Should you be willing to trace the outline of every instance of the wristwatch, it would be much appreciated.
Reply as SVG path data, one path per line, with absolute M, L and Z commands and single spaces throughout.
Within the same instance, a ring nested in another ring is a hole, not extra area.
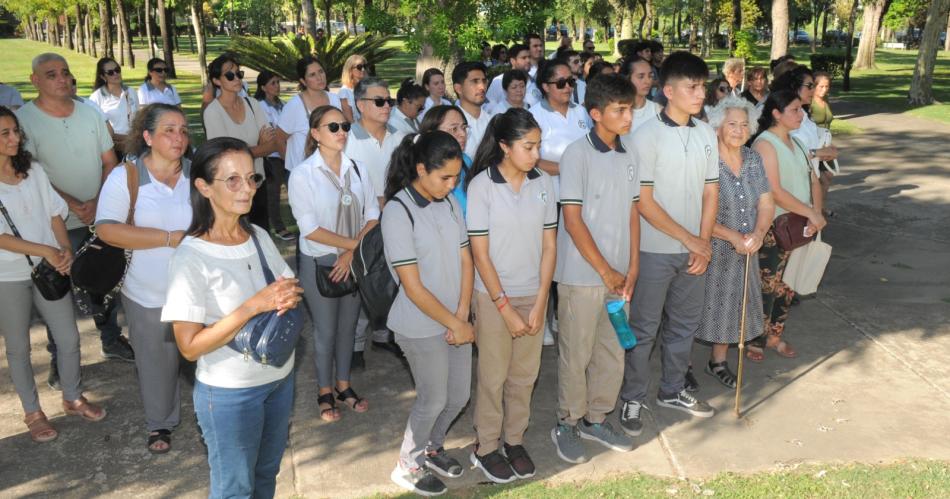
M 813 159 L 817 157 L 817 149 L 809 149 L 809 153 L 811 157 L 811 159 Z

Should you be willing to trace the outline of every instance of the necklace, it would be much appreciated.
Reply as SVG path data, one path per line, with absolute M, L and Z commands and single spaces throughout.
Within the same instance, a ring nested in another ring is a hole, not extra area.
M 688 154 L 688 146 L 691 134 L 692 127 L 687 127 L 688 130 L 686 140 L 684 141 L 680 132 L 679 127 L 677 127 L 677 136 L 683 146 L 684 154 Z

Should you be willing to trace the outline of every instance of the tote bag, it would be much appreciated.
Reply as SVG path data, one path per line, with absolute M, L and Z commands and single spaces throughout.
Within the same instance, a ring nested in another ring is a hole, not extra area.
M 824 273 L 832 252 L 831 246 L 823 242 L 820 232 L 815 240 L 792 251 L 787 262 L 783 277 L 783 281 L 795 292 L 802 295 L 808 295 L 816 292 Z

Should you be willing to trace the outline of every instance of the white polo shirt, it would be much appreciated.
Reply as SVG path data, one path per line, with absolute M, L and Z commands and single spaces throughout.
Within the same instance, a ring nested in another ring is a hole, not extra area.
M 307 109 L 302 99 L 298 93 L 284 107 L 276 125 L 289 136 L 286 148 L 285 159 L 285 168 L 291 171 L 306 158 L 305 152 L 305 146 L 309 130 L 309 116 L 312 109 Z M 329 104 L 340 110 L 342 106 L 338 95 L 329 92 L 325 92 L 329 100 Z
M 503 87 L 502 81 L 504 74 L 499 74 L 492 80 L 486 93 L 486 98 L 490 104 L 495 105 L 498 103 L 506 101 L 507 97 Z M 529 79 L 526 83 L 526 89 L 524 101 L 527 107 L 531 107 L 535 105 L 544 98 L 536 85 L 534 77 L 529 75 Z
M 540 157 L 545 160 L 560 163 L 562 154 L 568 145 L 589 133 L 592 129 L 591 121 L 585 108 L 571 102 L 568 107 L 567 114 L 563 115 L 551 108 L 546 99 L 541 101 L 537 106 L 532 106 L 529 110 L 541 128 L 541 138 Z M 559 176 L 553 176 L 555 192 L 559 197 Z
M 331 254 L 337 254 L 338 248 L 309 240 L 306 236 L 321 228 L 336 233 L 340 193 L 321 170 L 324 170 L 337 177 L 340 185 L 345 185 L 345 178 L 349 174 L 351 191 L 361 204 L 363 216 L 360 225 L 362 227 L 371 220 L 379 219 L 380 212 L 376 195 L 367 179 L 365 168 L 357 161 L 358 174 L 353 168 L 353 160 L 343 153 L 339 177 L 334 174 L 317 150 L 290 173 L 288 184 L 289 202 L 300 231 L 299 244 L 301 253 L 314 258 Z
M 391 127 L 406 134 L 418 132 L 419 124 L 419 120 L 417 119 L 408 118 L 396 105 L 392 109 L 388 123 Z
M 173 85 L 167 83 L 164 90 L 160 90 L 149 82 L 145 82 L 138 88 L 138 101 L 139 105 L 144 106 L 156 103 L 162 103 L 172 105 L 181 105 L 181 99 Z
M 102 86 L 91 94 L 88 100 L 96 105 L 105 116 L 116 134 L 123 135 L 128 134 L 131 128 L 131 124 L 139 107 L 137 94 L 127 87 L 123 86 L 120 95 L 116 96 L 109 92 L 107 86 Z
M 336 93 L 341 102 L 341 109 L 342 107 L 342 101 L 346 100 L 353 114 L 354 121 L 358 121 L 362 115 L 356 105 L 354 91 L 352 88 L 341 86 Z
M 192 211 L 190 203 L 189 161 L 183 158 L 181 172 L 174 188 L 156 180 L 151 174 L 140 157 L 136 161 L 139 183 L 133 222 L 135 226 L 170 231 L 186 230 L 192 221 Z M 145 308 L 159 308 L 165 305 L 169 263 L 176 249 L 168 247 L 133 250 L 131 260 L 123 283 L 122 294 Z M 96 213 L 96 225 L 111 224 L 126 224 L 130 206 L 130 195 L 127 184 L 128 178 L 125 166 L 121 164 L 110 172 L 101 190 Z
M 656 103 L 648 99 L 642 107 L 634 110 L 633 119 L 631 129 L 624 137 L 628 143 L 633 143 L 631 142 L 634 133 L 644 125 L 652 120 L 657 119 L 663 107 Z
M 352 125 L 344 151 L 347 157 L 354 159 L 360 165 L 365 165 L 361 170 L 364 178 L 368 178 L 372 185 L 372 189 L 376 196 L 382 196 L 385 190 L 386 174 L 393 152 L 406 134 L 387 125 L 385 134 L 382 143 L 368 133 L 358 121 Z
M 481 109 L 479 117 L 477 118 L 468 113 L 465 109 L 460 106 L 459 109 L 461 109 L 467 123 L 467 141 L 464 151 L 469 157 L 474 159 L 476 152 L 491 119 L 492 114 L 484 109 Z

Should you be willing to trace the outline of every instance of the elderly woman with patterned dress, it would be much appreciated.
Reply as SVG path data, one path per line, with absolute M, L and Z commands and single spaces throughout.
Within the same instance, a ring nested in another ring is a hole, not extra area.
M 729 346 L 739 342 L 739 333 L 744 293 L 749 297 L 746 306 L 746 341 L 760 336 L 763 332 L 762 297 L 757 253 L 771 224 L 774 208 L 774 204 L 760 155 L 744 145 L 756 128 L 758 113 L 750 102 L 740 97 L 729 96 L 723 100 L 709 112 L 710 123 L 717 131 L 719 155 L 719 208 L 712 242 L 713 256 L 706 275 L 706 302 L 703 309 L 703 319 L 695 338 L 712 344 L 711 355 L 705 371 L 715 377 L 724 385 L 731 388 L 736 387 L 736 377 L 727 364 L 726 357 Z M 762 359 L 760 351 L 755 359 Z M 743 293 L 746 285 L 749 292 Z

